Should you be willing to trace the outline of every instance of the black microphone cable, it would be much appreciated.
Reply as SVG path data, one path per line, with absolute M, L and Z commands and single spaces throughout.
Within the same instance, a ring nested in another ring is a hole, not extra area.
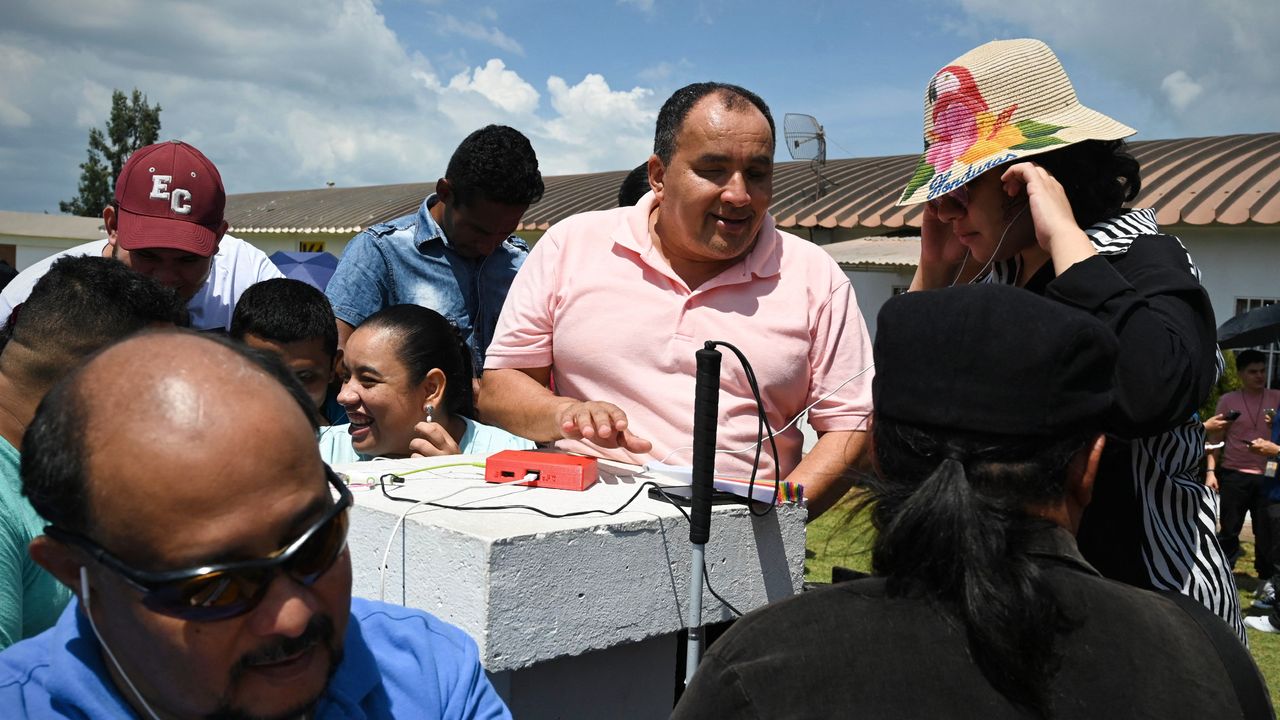
M 757 440 L 748 487 L 748 501 L 754 500 L 754 487 L 759 469 L 761 455 L 765 438 L 769 441 L 771 452 L 774 462 L 775 472 L 778 476 L 775 481 L 772 500 L 764 510 L 756 513 L 753 502 L 748 502 L 748 510 L 754 517 L 762 517 L 775 509 L 777 503 L 779 490 L 778 485 L 782 480 L 780 476 L 778 461 L 779 454 L 776 445 L 775 437 L 767 416 L 756 376 L 747 358 L 737 347 L 725 341 L 713 340 L 705 342 L 705 347 L 709 348 L 719 346 L 729 349 L 738 359 L 743 368 L 748 385 L 752 392 L 757 408 L 758 425 Z

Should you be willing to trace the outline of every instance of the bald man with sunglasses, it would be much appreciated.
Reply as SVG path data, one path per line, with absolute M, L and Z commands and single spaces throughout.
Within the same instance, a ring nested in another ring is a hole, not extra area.
M 22 471 L 24 491 L 50 527 L 31 544 L 31 556 L 77 595 L 53 629 L 0 653 L 0 705 L 6 717 L 271 718 L 510 718 L 479 664 L 476 644 L 461 631 L 419 611 L 351 598 L 351 567 L 346 542 L 350 490 L 321 461 L 302 399 L 242 351 L 190 332 L 142 335 L 106 350 L 48 394 L 28 431 Z

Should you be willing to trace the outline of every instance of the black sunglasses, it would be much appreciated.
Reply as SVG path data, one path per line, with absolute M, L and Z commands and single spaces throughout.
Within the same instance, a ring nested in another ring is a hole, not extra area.
M 309 586 L 332 567 L 346 547 L 348 524 L 347 510 L 353 503 L 352 495 L 343 481 L 326 465 L 326 480 L 339 491 L 339 498 L 323 517 L 287 546 L 267 557 L 252 560 L 208 565 L 189 569 L 159 572 L 145 572 L 131 567 L 92 540 L 78 533 L 51 526 L 45 527 L 45 534 L 56 540 L 81 548 L 98 562 L 120 575 L 132 586 L 142 592 L 142 605 L 155 612 L 184 620 L 211 621 L 232 618 L 250 611 L 260 602 L 279 572 L 284 572 L 301 584 Z

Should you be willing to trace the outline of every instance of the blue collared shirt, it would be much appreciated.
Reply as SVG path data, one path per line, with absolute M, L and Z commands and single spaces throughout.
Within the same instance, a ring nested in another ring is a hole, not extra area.
M 491 685 L 479 661 L 476 643 L 459 629 L 424 612 L 367 600 L 352 599 L 351 615 L 345 636 L 344 656 L 319 701 L 313 717 L 346 719 L 437 718 L 444 720 L 510 720 L 510 713 Z M 124 718 L 136 716 L 110 678 L 99 645 L 77 601 L 72 601 L 52 629 L 0 652 L 0 703 L 5 717 L 40 718 Z
M 491 255 L 481 258 L 470 259 L 457 254 L 428 210 L 438 202 L 435 193 L 425 199 L 418 212 L 369 227 L 354 237 L 347 246 L 326 291 L 338 319 L 355 326 L 380 309 L 397 304 L 416 304 L 435 310 L 459 327 L 472 351 L 476 375 L 483 368 L 484 354 L 493 336 L 497 321 L 511 283 L 530 250 L 517 236 L 508 237 Z

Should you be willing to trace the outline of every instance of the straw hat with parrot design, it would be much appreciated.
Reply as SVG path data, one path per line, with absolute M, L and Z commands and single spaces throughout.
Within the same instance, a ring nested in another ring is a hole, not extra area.
M 952 191 L 991 168 L 1032 155 L 1054 150 L 1085 140 L 1115 140 L 1134 134 L 1135 130 L 1081 104 L 1059 60 L 1048 46 L 1034 38 L 990 42 L 966 53 L 938 71 L 930 81 L 926 91 L 924 121 L 924 152 L 897 205 L 922 203 Z

